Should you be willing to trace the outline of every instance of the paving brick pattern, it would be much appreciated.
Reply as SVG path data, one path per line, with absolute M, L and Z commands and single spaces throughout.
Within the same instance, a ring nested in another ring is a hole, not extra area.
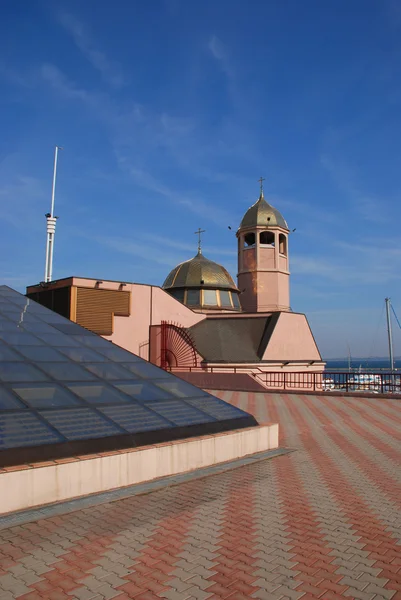
M 385 399 L 230 392 L 219 391 L 216 395 L 254 414 L 259 421 L 280 422 L 281 444 L 298 450 L 289 454 L 140 496 L 136 496 L 0 530 L 0 600 L 74 600 L 128 599 L 151 600 L 163 598 L 171 600 L 228 598 L 238 600 L 245 598 L 307 600 L 314 598 L 333 600 L 340 598 L 401 600 L 401 401 Z

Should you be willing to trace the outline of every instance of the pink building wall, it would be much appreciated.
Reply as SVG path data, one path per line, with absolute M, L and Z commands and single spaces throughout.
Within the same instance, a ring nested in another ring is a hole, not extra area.
M 241 291 L 241 304 L 245 312 L 255 312 L 290 311 L 290 291 L 288 245 L 288 231 L 278 227 L 270 227 L 267 231 L 265 227 L 256 226 L 242 229 L 237 233 L 238 237 L 238 287 Z M 274 244 L 265 244 L 260 242 L 260 235 L 265 233 L 274 234 Z M 251 247 L 245 247 L 245 237 L 247 233 L 255 233 L 255 245 Z M 282 248 L 280 242 L 281 237 L 285 242 Z
M 162 320 L 174 322 L 184 327 L 189 327 L 204 319 L 205 315 L 196 313 L 189 309 L 160 288 L 155 286 L 136 284 L 126 284 L 123 289 L 131 292 L 131 312 L 130 317 L 114 316 L 113 334 L 109 336 L 102 336 L 114 343 L 148 360 L 149 356 L 149 329 L 151 325 L 160 324 Z M 95 288 L 96 281 L 92 279 L 74 278 L 72 280 L 72 286 Z M 100 285 L 100 289 L 120 290 L 120 282 L 104 281 Z
M 304 314 L 285 312 L 281 312 L 279 318 L 263 357 L 263 360 L 296 361 L 320 361 L 322 360 L 317 346 L 312 334 L 309 324 Z

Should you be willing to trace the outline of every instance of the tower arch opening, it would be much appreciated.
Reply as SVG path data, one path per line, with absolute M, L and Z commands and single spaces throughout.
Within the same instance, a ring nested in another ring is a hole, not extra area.
M 255 246 L 256 240 L 256 236 L 254 232 L 249 232 L 244 235 L 244 244 L 245 248 Z
M 281 233 L 279 235 L 279 253 L 285 256 L 287 256 L 287 236 Z
M 261 245 L 266 245 L 275 246 L 275 236 L 274 232 L 270 231 L 261 231 L 259 237 L 259 241 Z

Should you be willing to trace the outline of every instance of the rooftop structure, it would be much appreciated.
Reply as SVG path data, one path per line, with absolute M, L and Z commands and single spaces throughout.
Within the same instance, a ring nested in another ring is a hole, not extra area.
M 193 258 L 177 265 L 169 274 L 163 284 L 163 289 L 178 300 L 195 311 L 204 310 L 214 311 L 218 310 L 231 311 L 240 311 L 239 291 L 230 275 L 223 266 L 206 258 L 199 250 L 197 255 Z
M 196 233 L 199 237 L 197 255 L 177 265 L 170 271 L 161 288 L 144 284 L 72 277 L 61 280 L 29 286 L 26 293 L 29 297 L 164 369 L 201 368 L 206 371 L 222 365 L 225 371 L 241 368 L 252 374 L 277 370 L 322 372 L 324 365 L 305 315 L 294 312 L 290 307 L 289 230 L 286 222 L 279 211 L 266 202 L 262 188 L 258 200 L 246 212 L 237 232 L 238 244 L 238 281 L 237 285 L 225 267 L 202 255 L 201 228 Z
M 67 457 L 79 454 L 146 445 L 257 425 L 254 418 L 162 370 L 5 286 L 0 287 L 0 466 Z

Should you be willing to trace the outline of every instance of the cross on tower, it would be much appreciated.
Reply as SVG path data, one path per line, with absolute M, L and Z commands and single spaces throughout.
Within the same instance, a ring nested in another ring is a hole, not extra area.
M 197 236 L 198 234 L 198 253 L 201 253 L 201 234 L 205 232 L 205 230 L 201 230 L 201 228 L 198 229 L 198 230 L 194 232 Z
M 258 181 L 260 182 L 260 193 L 263 194 L 263 181 L 265 181 L 265 178 L 261 177 L 260 178 Z

